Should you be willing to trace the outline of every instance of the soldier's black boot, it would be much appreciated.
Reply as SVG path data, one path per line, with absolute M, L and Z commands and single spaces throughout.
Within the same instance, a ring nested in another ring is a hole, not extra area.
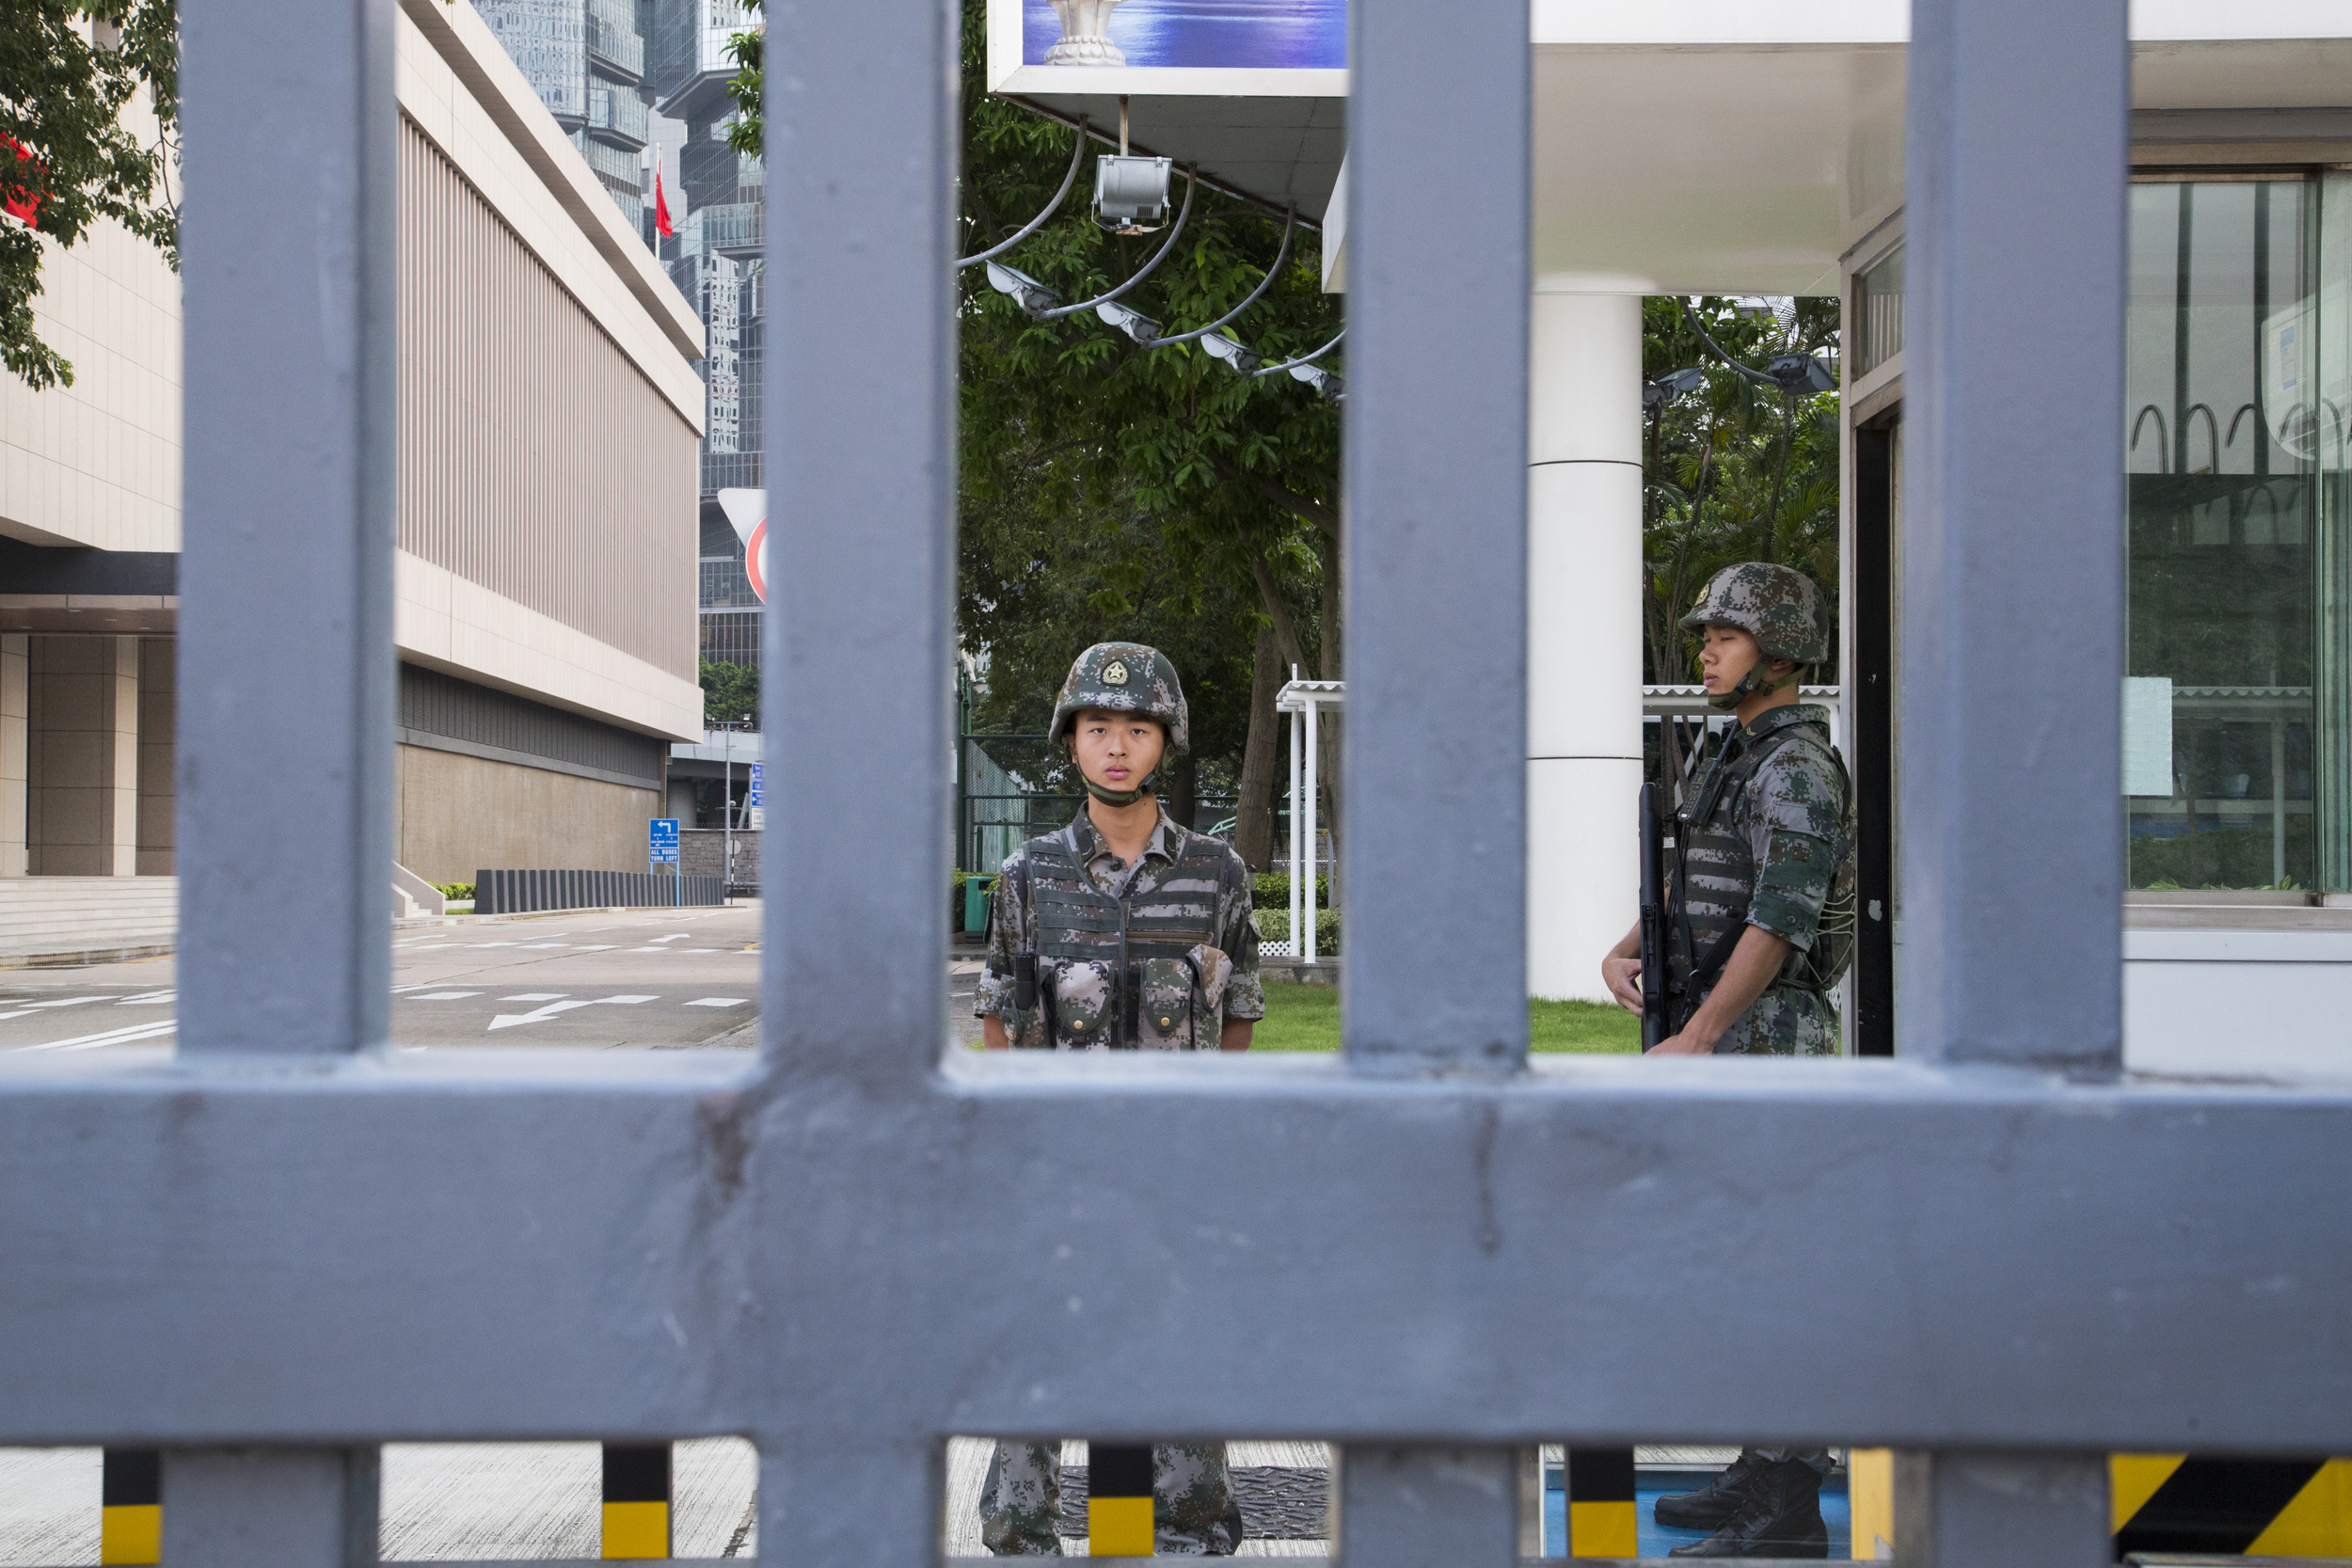
M 1755 1479 L 1730 1519 L 1707 1539 L 1673 1548 L 1670 1556 L 1698 1558 L 1826 1558 L 1828 1533 L 1818 1504 L 1822 1476 L 1800 1459 L 1777 1463 L 1757 1462 Z
M 1737 1511 L 1758 1468 L 1764 1464 L 1752 1449 L 1742 1449 L 1736 1460 L 1705 1487 L 1693 1491 L 1661 1496 L 1653 1507 L 1654 1518 L 1659 1524 L 1681 1528 L 1716 1529 L 1727 1522 Z

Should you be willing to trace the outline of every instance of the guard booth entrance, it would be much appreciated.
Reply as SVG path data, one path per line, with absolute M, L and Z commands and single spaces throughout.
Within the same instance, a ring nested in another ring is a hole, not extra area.
M 971 1059 L 943 1053 L 949 703 L 911 703 L 890 746 L 873 744 L 874 693 L 939 691 L 952 662 L 954 12 L 908 0 L 770 9 L 770 219 L 771 589 L 763 731 L 777 737 L 766 863 L 763 1056 L 748 1073 L 675 1053 L 405 1055 L 386 1050 L 393 466 L 391 0 L 189 0 L 184 16 L 187 450 L 181 703 L 182 1037 L 170 1065 L 114 1072 L 51 1058 L 0 1062 L 0 1443 L 160 1447 L 163 1560 L 175 1568 L 368 1562 L 376 1538 L 376 1445 L 392 1440 L 747 1435 L 759 1449 L 762 1552 L 819 1568 L 935 1560 L 949 1436 L 1323 1439 L 1339 1446 L 1337 1551 L 1355 1568 L 1512 1561 L 1521 1547 L 1519 1454 L 1529 1444 L 1844 1442 L 1891 1448 L 1897 1549 L 1906 1562 L 2100 1564 L 2112 1557 L 2109 1452 L 2328 1453 L 2352 1448 L 2352 1212 L 2331 1201 L 2352 1137 L 2352 1101 L 2296 1085 L 2127 1083 L 2119 1075 L 2121 333 L 2128 64 L 2122 1 L 1918 0 L 1910 30 L 1899 864 L 1905 912 L 1894 1061 L 1528 1061 L 1524 988 L 1529 54 L 1526 8 L 1391 0 L 1357 8 L 1350 66 L 1348 888 L 1416 890 L 1351 907 L 1341 1060 Z M 2042 344 L 2026 378 L 1978 344 Z M 1212 1189 L 1246 1196 L 1208 1213 L 1177 1196 Z

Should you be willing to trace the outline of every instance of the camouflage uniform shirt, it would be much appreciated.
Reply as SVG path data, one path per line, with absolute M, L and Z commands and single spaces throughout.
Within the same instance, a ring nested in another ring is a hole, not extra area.
M 1114 855 L 1082 808 L 1069 826 L 1023 846 L 1004 862 L 993 896 L 988 955 L 977 990 L 975 1014 L 1010 1019 L 1014 1013 L 1015 955 L 1037 951 L 1030 863 L 1036 847 L 1055 843 L 1074 860 L 1099 892 L 1129 903 L 1150 893 L 1179 894 L 1211 903 L 1212 943 L 1230 964 L 1220 990 L 1194 1029 L 1184 1030 L 1184 1039 L 1197 1038 L 1202 1049 L 1214 1048 L 1225 1021 L 1256 1021 L 1263 1016 L 1263 997 L 1259 975 L 1258 935 L 1251 918 L 1253 880 L 1241 858 L 1229 847 L 1178 826 L 1163 811 L 1142 857 L 1131 866 Z M 1041 992 L 1052 990 L 1073 967 L 1067 960 L 1046 958 L 1039 962 Z M 1189 851 L 1197 863 L 1214 848 L 1218 864 L 1215 879 L 1175 873 Z M 1017 1046 L 1044 1046 L 1041 1025 L 1033 1022 Z M 1147 1015 L 1145 1045 L 1154 1045 Z
M 1831 746 L 1825 714 L 1818 707 L 1785 705 L 1768 709 L 1750 725 L 1734 732 L 1691 792 L 1689 810 L 1706 799 L 1708 778 L 1786 729 L 1801 730 L 1765 757 L 1742 789 L 1723 791 L 1707 821 L 1689 823 L 1682 860 L 1694 950 L 1687 958 L 1677 950 L 1677 966 L 1706 956 L 1711 929 L 1721 929 L 1745 908 L 1744 922 L 1788 941 L 1792 948 L 1778 978 L 1715 1043 L 1716 1053 L 1830 1054 L 1838 1050 L 1836 1014 L 1822 995 L 1802 984 L 1805 954 L 1813 944 L 1834 878 L 1851 851 L 1845 825 L 1846 784 Z M 1744 846 L 1745 855 L 1724 852 L 1726 837 Z

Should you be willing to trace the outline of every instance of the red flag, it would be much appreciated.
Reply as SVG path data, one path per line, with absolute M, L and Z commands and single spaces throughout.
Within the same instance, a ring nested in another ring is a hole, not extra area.
M 11 136 L 0 132 L 0 154 L 12 150 L 16 155 L 13 168 L 0 167 L 0 209 L 29 225 L 37 223 L 43 198 L 45 168 L 35 154 Z
M 664 194 L 660 167 L 657 161 L 656 171 L 656 186 L 655 219 L 657 233 L 662 237 L 672 236 L 674 230 Z

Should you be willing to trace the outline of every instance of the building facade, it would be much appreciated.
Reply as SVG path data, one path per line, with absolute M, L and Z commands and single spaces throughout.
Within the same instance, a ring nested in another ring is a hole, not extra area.
M 399 12 L 400 456 L 395 635 L 400 666 L 396 860 L 432 881 L 467 880 L 485 865 L 642 870 L 646 818 L 660 815 L 668 741 L 700 734 L 692 629 L 695 466 L 703 412 L 700 326 L 527 78 L 471 8 L 419 0 Z M 74 387 L 38 392 L 0 380 L 0 879 L 125 878 L 171 874 L 181 444 L 178 280 L 151 247 L 103 224 L 80 246 L 46 258 L 42 332 L 76 363 Z
M 633 229 L 644 233 L 648 221 L 644 154 L 650 136 L 650 111 L 644 91 L 644 52 L 636 0 L 475 0 L 475 9 L 523 74 L 535 95 L 563 128 Z

